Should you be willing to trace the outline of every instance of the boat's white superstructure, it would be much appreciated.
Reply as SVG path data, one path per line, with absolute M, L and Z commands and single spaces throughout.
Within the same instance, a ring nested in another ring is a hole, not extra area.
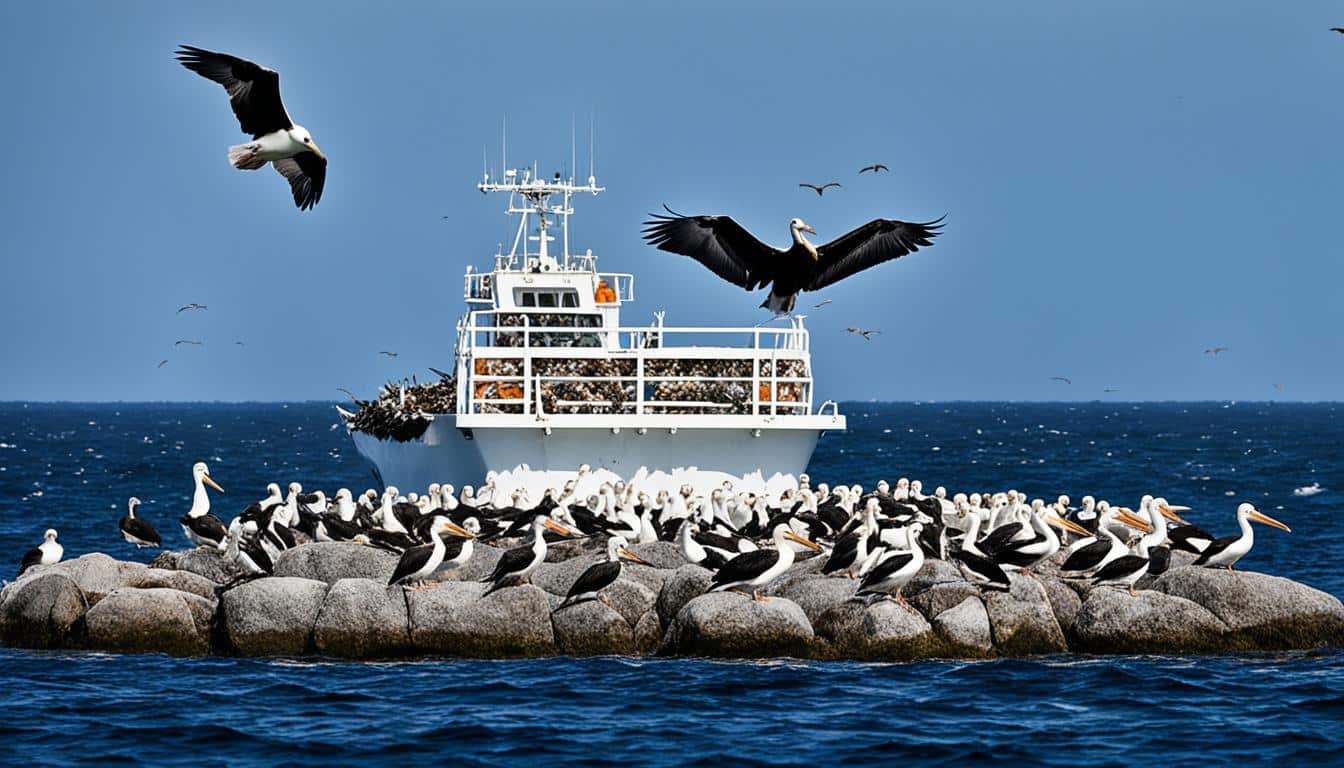
M 633 275 L 599 272 L 592 252 L 570 253 L 568 227 L 574 194 L 604 192 L 591 176 L 582 186 L 571 180 L 543 180 L 530 169 L 506 172 L 502 182 L 485 176 L 478 189 L 509 194 L 508 213 L 520 219 L 510 252 L 497 254 L 490 272 L 466 271 L 464 297 L 469 309 L 457 326 L 455 357 L 456 406 L 454 413 L 435 413 L 427 429 L 417 439 L 398 441 L 351 430 L 357 449 L 375 464 L 384 483 L 406 488 L 426 487 L 429 483 L 478 484 L 486 472 L 525 465 L 535 470 L 572 471 L 584 463 L 628 477 L 640 468 L 671 470 L 688 466 L 738 475 L 803 473 L 822 432 L 845 429 L 845 419 L 829 400 L 815 407 L 809 337 L 801 316 L 790 319 L 786 327 L 704 328 L 665 325 L 660 312 L 649 326 L 622 326 L 620 310 L 634 299 Z M 550 253 L 557 226 L 561 241 L 559 255 Z

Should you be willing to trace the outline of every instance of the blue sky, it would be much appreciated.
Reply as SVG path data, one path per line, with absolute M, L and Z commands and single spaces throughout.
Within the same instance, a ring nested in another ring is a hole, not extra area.
M 483 266 L 508 231 L 500 200 L 476 193 L 483 146 L 497 159 L 501 118 L 508 115 L 510 159 L 554 171 L 569 162 L 571 116 L 578 116 L 581 166 L 589 115 L 597 120 L 597 174 L 609 193 L 580 203 L 573 244 L 599 254 L 604 269 L 637 273 L 637 299 L 625 322 L 642 324 L 660 307 L 675 324 L 750 325 L 762 319 L 759 301 L 689 260 L 652 250 L 638 239 L 641 218 L 664 202 L 683 212 L 729 213 L 767 242 L 786 243 L 788 219 L 803 216 L 825 241 L 877 216 L 923 220 L 948 213 L 947 233 L 931 248 L 821 293 L 835 303 L 810 315 L 821 394 L 840 399 L 1340 399 L 1344 378 L 1339 211 L 1344 170 L 1344 35 L 1344 9 L 1327 2 L 986 2 L 590 5 L 562 12 L 557 4 L 273 3 L 258 17 L 183 3 L 7 3 L 0 5 L 0 62 L 8 73 L 0 141 L 8 151 L 0 184 L 0 253 L 7 290 L 0 308 L 0 399 L 163 400 L 329 399 L 339 385 L 366 393 L 391 376 L 449 365 L 465 265 Z M 315 212 L 297 213 L 279 176 L 230 170 L 224 148 L 241 140 L 222 89 L 178 67 L 170 54 L 182 41 L 251 58 L 280 71 L 286 105 L 331 157 L 327 192 Z M 846 185 L 820 199 L 796 183 L 834 179 Z M 850 324 L 882 329 L 870 343 L 842 332 Z M 872 161 L 891 166 L 884 176 L 854 174 Z M 174 315 L 188 301 L 210 305 L 206 313 Z M 172 348 L 177 338 L 204 339 L 205 347 Z M 1218 344 L 1230 350 L 1214 360 L 1202 351 Z

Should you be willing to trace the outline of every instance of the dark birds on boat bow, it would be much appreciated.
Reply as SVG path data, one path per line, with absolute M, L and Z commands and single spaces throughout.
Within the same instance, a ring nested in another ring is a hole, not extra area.
M 908 254 L 928 245 L 939 234 L 943 219 L 920 223 L 883 219 L 873 220 L 828 243 L 815 246 L 803 237 L 804 232 L 815 234 L 815 230 L 796 217 L 789 222 L 793 244 L 785 250 L 762 243 L 728 215 L 683 216 L 664 206 L 669 215 L 655 214 L 644 225 L 643 238 L 662 251 L 690 256 L 722 278 L 749 291 L 769 285 L 772 291 L 762 306 L 778 314 L 792 313 L 798 292 L 819 290 L 876 265 Z

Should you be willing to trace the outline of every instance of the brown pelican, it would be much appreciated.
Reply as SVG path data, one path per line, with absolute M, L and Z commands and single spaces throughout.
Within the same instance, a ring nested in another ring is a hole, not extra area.
M 683 216 L 664 206 L 669 215 L 655 214 L 644 225 L 643 238 L 662 251 L 689 256 L 700 262 L 720 277 L 749 291 L 771 284 L 770 296 L 761 305 L 779 315 L 792 313 L 798 292 L 819 290 L 875 265 L 897 258 L 931 245 L 931 240 L 941 232 L 942 219 L 921 223 L 876 219 L 828 243 L 815 245 L 803 237 L 803 232 L 815 234 L 815 230 L 799 218 L 791 219 L 789 226 L 793 243 L 788 249 L 778 249 L 761 242 L 728 215 Z

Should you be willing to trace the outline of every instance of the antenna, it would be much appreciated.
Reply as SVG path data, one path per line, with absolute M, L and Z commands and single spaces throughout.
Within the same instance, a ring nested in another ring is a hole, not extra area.
M 589 177 L 590 181 L 596 178 L 594 170 L 595 165 L 594 160 L 594 147 L 595 143 L 594 139 L 595 131 L 595 118 L 590 112 L 590 172 Z
M 570 178 L 572 182 L 573 177 L 577 172 L 575 142 L 575 116 L 573 112 L 571 114 L 571 155 Z
M 507 116 L 505 115 L 502 120 L 502 137 L 501 160 L 501 173 L 507 172 L 507 162 L 506 158 L 507 142 Z

